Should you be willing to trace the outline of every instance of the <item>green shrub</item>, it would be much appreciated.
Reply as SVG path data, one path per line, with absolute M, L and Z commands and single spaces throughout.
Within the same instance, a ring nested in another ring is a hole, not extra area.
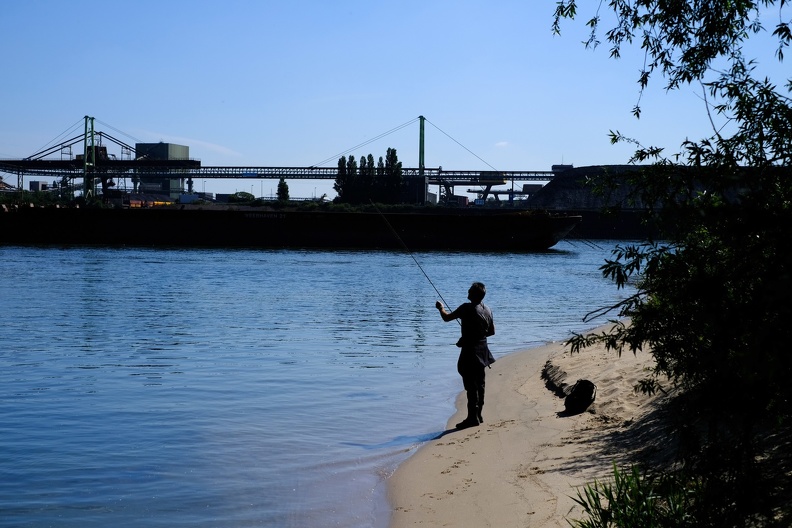
M 596 481 L 577 491 L 576 503 L 581 506 L 587 518 L 582 520 L 567 520 L 571 526 L 577 528 L 671 528 L 695 526 L 692 514 L 692 507 L 697 488 L 691 485 L 678 475 L 670 474 L 653 477 L 642 475 L 638 468 L 634 466 L 628 471 L 621 471 L 614 463 L 612 483 Z

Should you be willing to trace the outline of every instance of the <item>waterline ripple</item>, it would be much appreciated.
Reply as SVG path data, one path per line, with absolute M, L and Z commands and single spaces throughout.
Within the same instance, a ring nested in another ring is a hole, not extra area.
M 101 248 L 24 248 L 0 247 L 4 280 L 0 282 L 1 338 L 0 362 L 0 526 L 346 526 L 382 526 L 388 521 L 382 493 L 384 480 L 413 449 L 443 431 L 461 385 L 455 372 L 457 325 L 441 323 L 434 308 L 436 293 L 412 260 L 400 252 L 113 249 Z M 486 282 L 498 332 L 491 344 L 496 357 L 587 328 L 582 315 L 617 298 L 618 292 L 597 271 L 609 250 L 563 243 L 555 251 L 533 254 L 419 253 L 415 257 L 452 307 L 462 303 L 470 281 Z

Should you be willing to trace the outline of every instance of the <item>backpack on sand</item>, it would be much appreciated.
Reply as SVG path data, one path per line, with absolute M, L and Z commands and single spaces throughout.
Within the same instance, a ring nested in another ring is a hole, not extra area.
M 564 400 L 565 410 L 568 414 L 578 414 L 584 412 L 594 401 L 596 397 L 597 387 L 594 383 L 588 380 L 581 379 L 577 381 L 568 393 Z

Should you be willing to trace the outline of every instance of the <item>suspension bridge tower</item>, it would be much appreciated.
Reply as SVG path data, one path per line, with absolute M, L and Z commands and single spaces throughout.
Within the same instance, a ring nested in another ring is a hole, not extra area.
M 83 193 L 86 199 L 95 195 L 95 184 L 94 177 L 96 157 L 96 151 L 94 125 L 94 117 L 85 116 L 84 150 L 83 157 L 84 162 L 83 173 L 84 188 Z
M 422 114 L 419 117 L 420 126 L 419 127 L 419 161 L 418 159 L 419 176 L 422 177 L 424 176 L 425 163 L 425 118 Z

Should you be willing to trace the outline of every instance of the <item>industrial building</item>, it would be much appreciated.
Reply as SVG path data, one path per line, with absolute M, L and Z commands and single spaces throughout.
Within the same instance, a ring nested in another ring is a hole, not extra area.
M 191 180 L 185 181 L 185 176 L 180 176 L 179 173 L 185 173 L 185 169 L 174 168 L 164 175 L 161 170 L 156 170 L 147 175 L 146 169 L 137 169 L 133 178 L 133 193 L 166 195 L 175 202 L 185 190 L 185 182 L 191 188 Z M 157 143 L 135 143 L 135 156 L 137 160 L 175 161 L 180 160 L 189 160 L 189 146 L 161 142 Z

